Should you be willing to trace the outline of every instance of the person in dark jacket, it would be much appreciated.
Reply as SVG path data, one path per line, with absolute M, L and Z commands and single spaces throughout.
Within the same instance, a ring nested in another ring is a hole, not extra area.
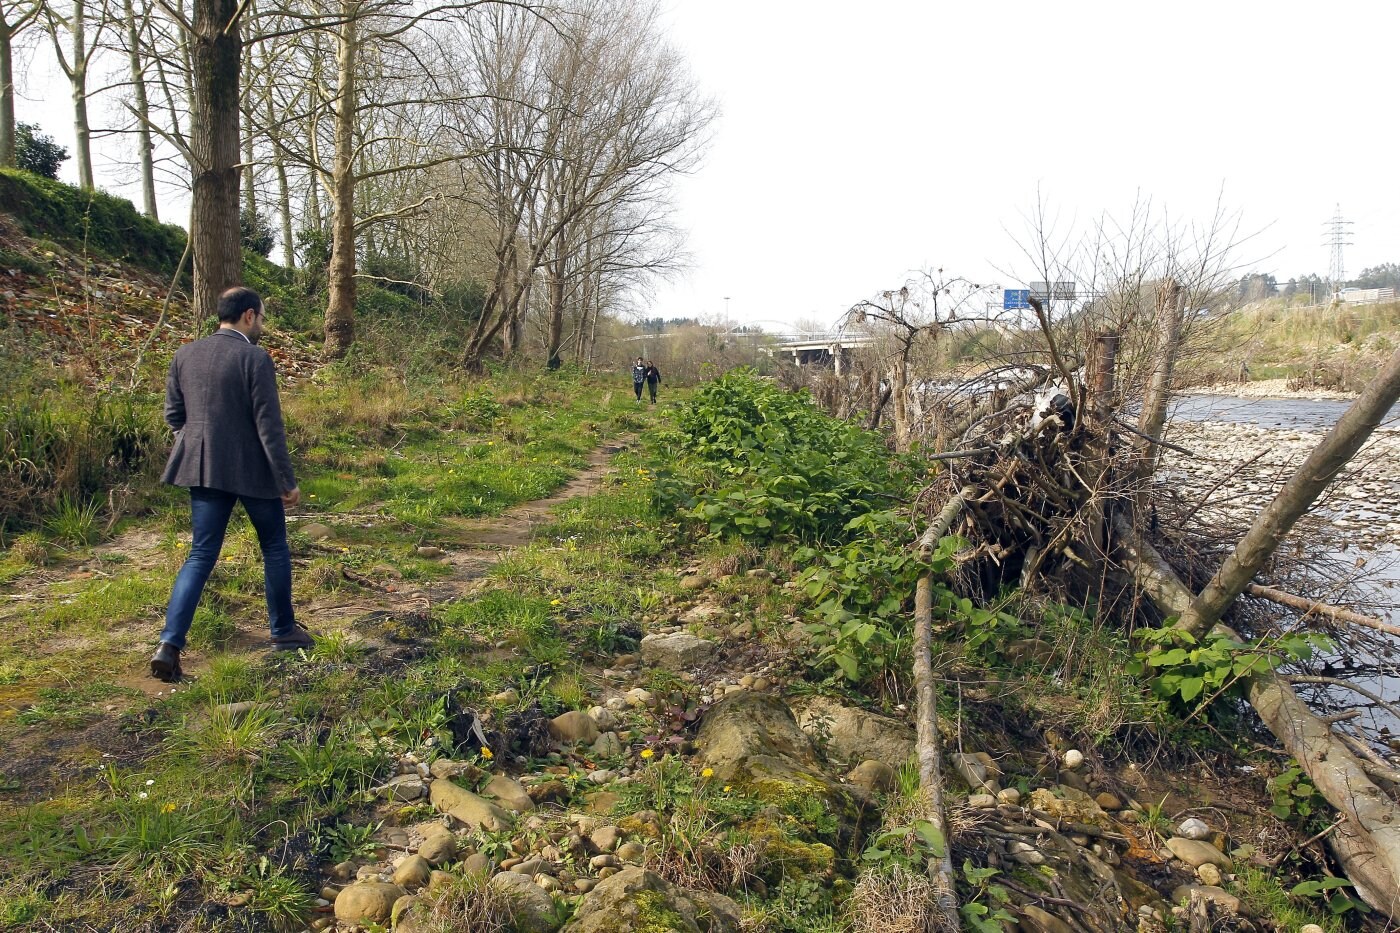
M 636 399 L 639 404 L 642 400 L 642 394 L 646 379 L 647 367 L 644 363 L 642 358 L 638 357 L 632 369 Z
M 655 404 L 657 400 L 657 391 L 661 378 L 659 370 L 649 359 L 645 365 L 644 377 L 649 393 L 651 404 Z
M 257 534 L 264 561 L 265 586 L 272 641 L 277 650 L 312 647 L 311 634 L 294 620 L 291 567 L 284 509 L 299 503 L 300 493 L 289 456 L 272 358 L 257 344 L 263 332 L 264 308 L 259 294 L 242 287 L 227 289 L 218 300 L 219 329 L 212 335 L 181 347 L 174 356 L 167 377 L 165 419 L 175 434 L 174 444 L 161 481 L 190 489 L 193 537 L 189 554 L 174 583 L 159 647 L 151 662 L 151 675 L 171 683 L 181 678 L 180 655 L 204 587 L 218 559 L 234 504 L 241 502 Z

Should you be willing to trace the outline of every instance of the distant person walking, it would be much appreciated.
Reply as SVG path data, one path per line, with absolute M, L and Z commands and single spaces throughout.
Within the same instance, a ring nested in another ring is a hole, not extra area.
M 284 508 L 298 504 L 300 497 L 287 447 L 273 361 L 257 344 L 263 332 L 264 306 L 258 293 L 242 287 L 227 289 L 218 300 L 219 329 L 212 335 L 181 347 L 174 356 L 167 379 L 165 417 L 176 438 L 161 481 L 190 489 L 193 537 L 190 552 L 174 583 L 159 647 L 151 661 L 152 675 L 169 683 L 181 679 L 180 655 L 203 589 L 217 561 L 234 504 L 241 502 L 255 529 L 263 556 L 266 596 L 273 647 L 278 650 L 312 647 L 311 634 L 295 622 L 292 605 L 292 576 Z
M 645 365 L 644 377 L 649 393 L 651 404 L 655 404 L 657 400 L 657 392 L 661 377 L 659 370 L 649 359 Z
M 642 358 L 638 357 L 632 369 L 632 373 L 634 384 L 634 389 L 637 402 L 641 404 L 643 388 L 646 382 L 647 371 L 647 367 Z

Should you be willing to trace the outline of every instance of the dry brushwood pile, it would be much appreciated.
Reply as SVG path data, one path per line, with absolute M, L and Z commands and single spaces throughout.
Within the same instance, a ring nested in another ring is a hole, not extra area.
M 1152 648 L 1143 675 L 1191 709 L 1228 695 L 1246 700 L 1285 759 L 1292 758 L 1335 813 L 1331 826 L 1309 845 L 1325 840 L 1335 869 L 1380 916 L 1400 917 L 1400 766 L 1379 723 L 1400 713 L 1378 686 L 1397 628 L 1354 607 L 1370 608 L 1348 583 L 1345 563 L 1326 556 L 1325 525 L 1312 510 L 1320 497 L 1359 451 L 1400 393 L 1399 353 L 1248 524 L 1235 528 L 1207 525 L 1201 505 L 1153 476 L 1164 446 L 1187 462 L 1192 454 L 1161 439 L 1168 391 L 1164 382 L 1138 391 L 1116 385 L 1118 337 L 1102 334 L 1088 342 L 1085 366 L 1021 367 L 1021 382 L 991 395 L 952 390 L 923 426 L 946 469 L 926 492 L 923 507 L 932 518 L 923 540 L 926 546 L 948 532 L 965 540 L 953 579 L 964 594 L 992 601 L 1009 587 L 1098 605 L 1099 611 Z M 1117 902 L 1110 872 L 1100 892 L 1067 892 L 1037 901 L 1077 929 L 1114 929 L 1112 921 L 1096 922 L 1096 904 Z M 1022 833 L 1098 835 L 1103 829 L 1039 819 L 1033 828 L 983 815 L 975 832 L 1013 840 Z M 1305 526 L 1314 545 L 1279 546 L 1290 532 Z

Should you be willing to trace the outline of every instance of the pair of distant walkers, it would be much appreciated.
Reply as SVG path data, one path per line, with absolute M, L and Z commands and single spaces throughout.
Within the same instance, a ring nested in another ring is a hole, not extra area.
M 656 404 L 658 386 L 661 380 L 659 369 L 649 360 L 644 361 L 641 357 L 638 357 L 632 371 L 636 399 L 640 404 L 642 397 L 643 385 L 648 389 L 651 404 Z
M 233 508 L 241 502 L 257 534 L 264 565 L 265 590 L 273 647 L 279 651 L 313 647 L 311 634 L 295 621 L 292 604 L 292 573 L 284 510 L 299 503 L 300 494 L 288 451 L 273 359 L 257 345 L 264 330 L 265 311 L 261 297 L 250 289 L 239 287 L 223 291 L 217 302 L 219 328 L 213 335 L 180 347 L 171 362 L 166 385 L 165 419 L 176 437 L 161 481 L 190 490 L 192 535 L 190 551 L 175 580 L 158 649 L 151 661 L 151 675 L 170 683 L 181 679 L 180 655 L 204 588 L 218 559 Z

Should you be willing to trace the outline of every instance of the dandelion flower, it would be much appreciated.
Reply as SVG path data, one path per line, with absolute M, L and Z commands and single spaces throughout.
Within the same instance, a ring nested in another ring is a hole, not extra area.
M 708 768 L 703 769 L 701 773 L 702 778 L 708 779 L 712 777 L 714 773 L 712 768 Z
M 166 804 L 162 805 L 161 810 L 162 813 L 169 813 L 173 812 L 176 808 L 176 804 L 173 802 L 167 802 Z
M 723 792 L 727 793 L 731 791 L 732 787 L 731 785 L 725 785 L 723 788 Z
M 550 606 L 558 606 L 562 604 L 562 600 L 557 598 L 550 601 Z
M 644 749 L 640 754 L 641 759 L 651 759 L 654 755 L 654 751 L 651 749 Z
M 481 750 L 481 757 L 487 760 L 490 760 L 494 758 L 493 753 L 489 747 L 483 747 Z

